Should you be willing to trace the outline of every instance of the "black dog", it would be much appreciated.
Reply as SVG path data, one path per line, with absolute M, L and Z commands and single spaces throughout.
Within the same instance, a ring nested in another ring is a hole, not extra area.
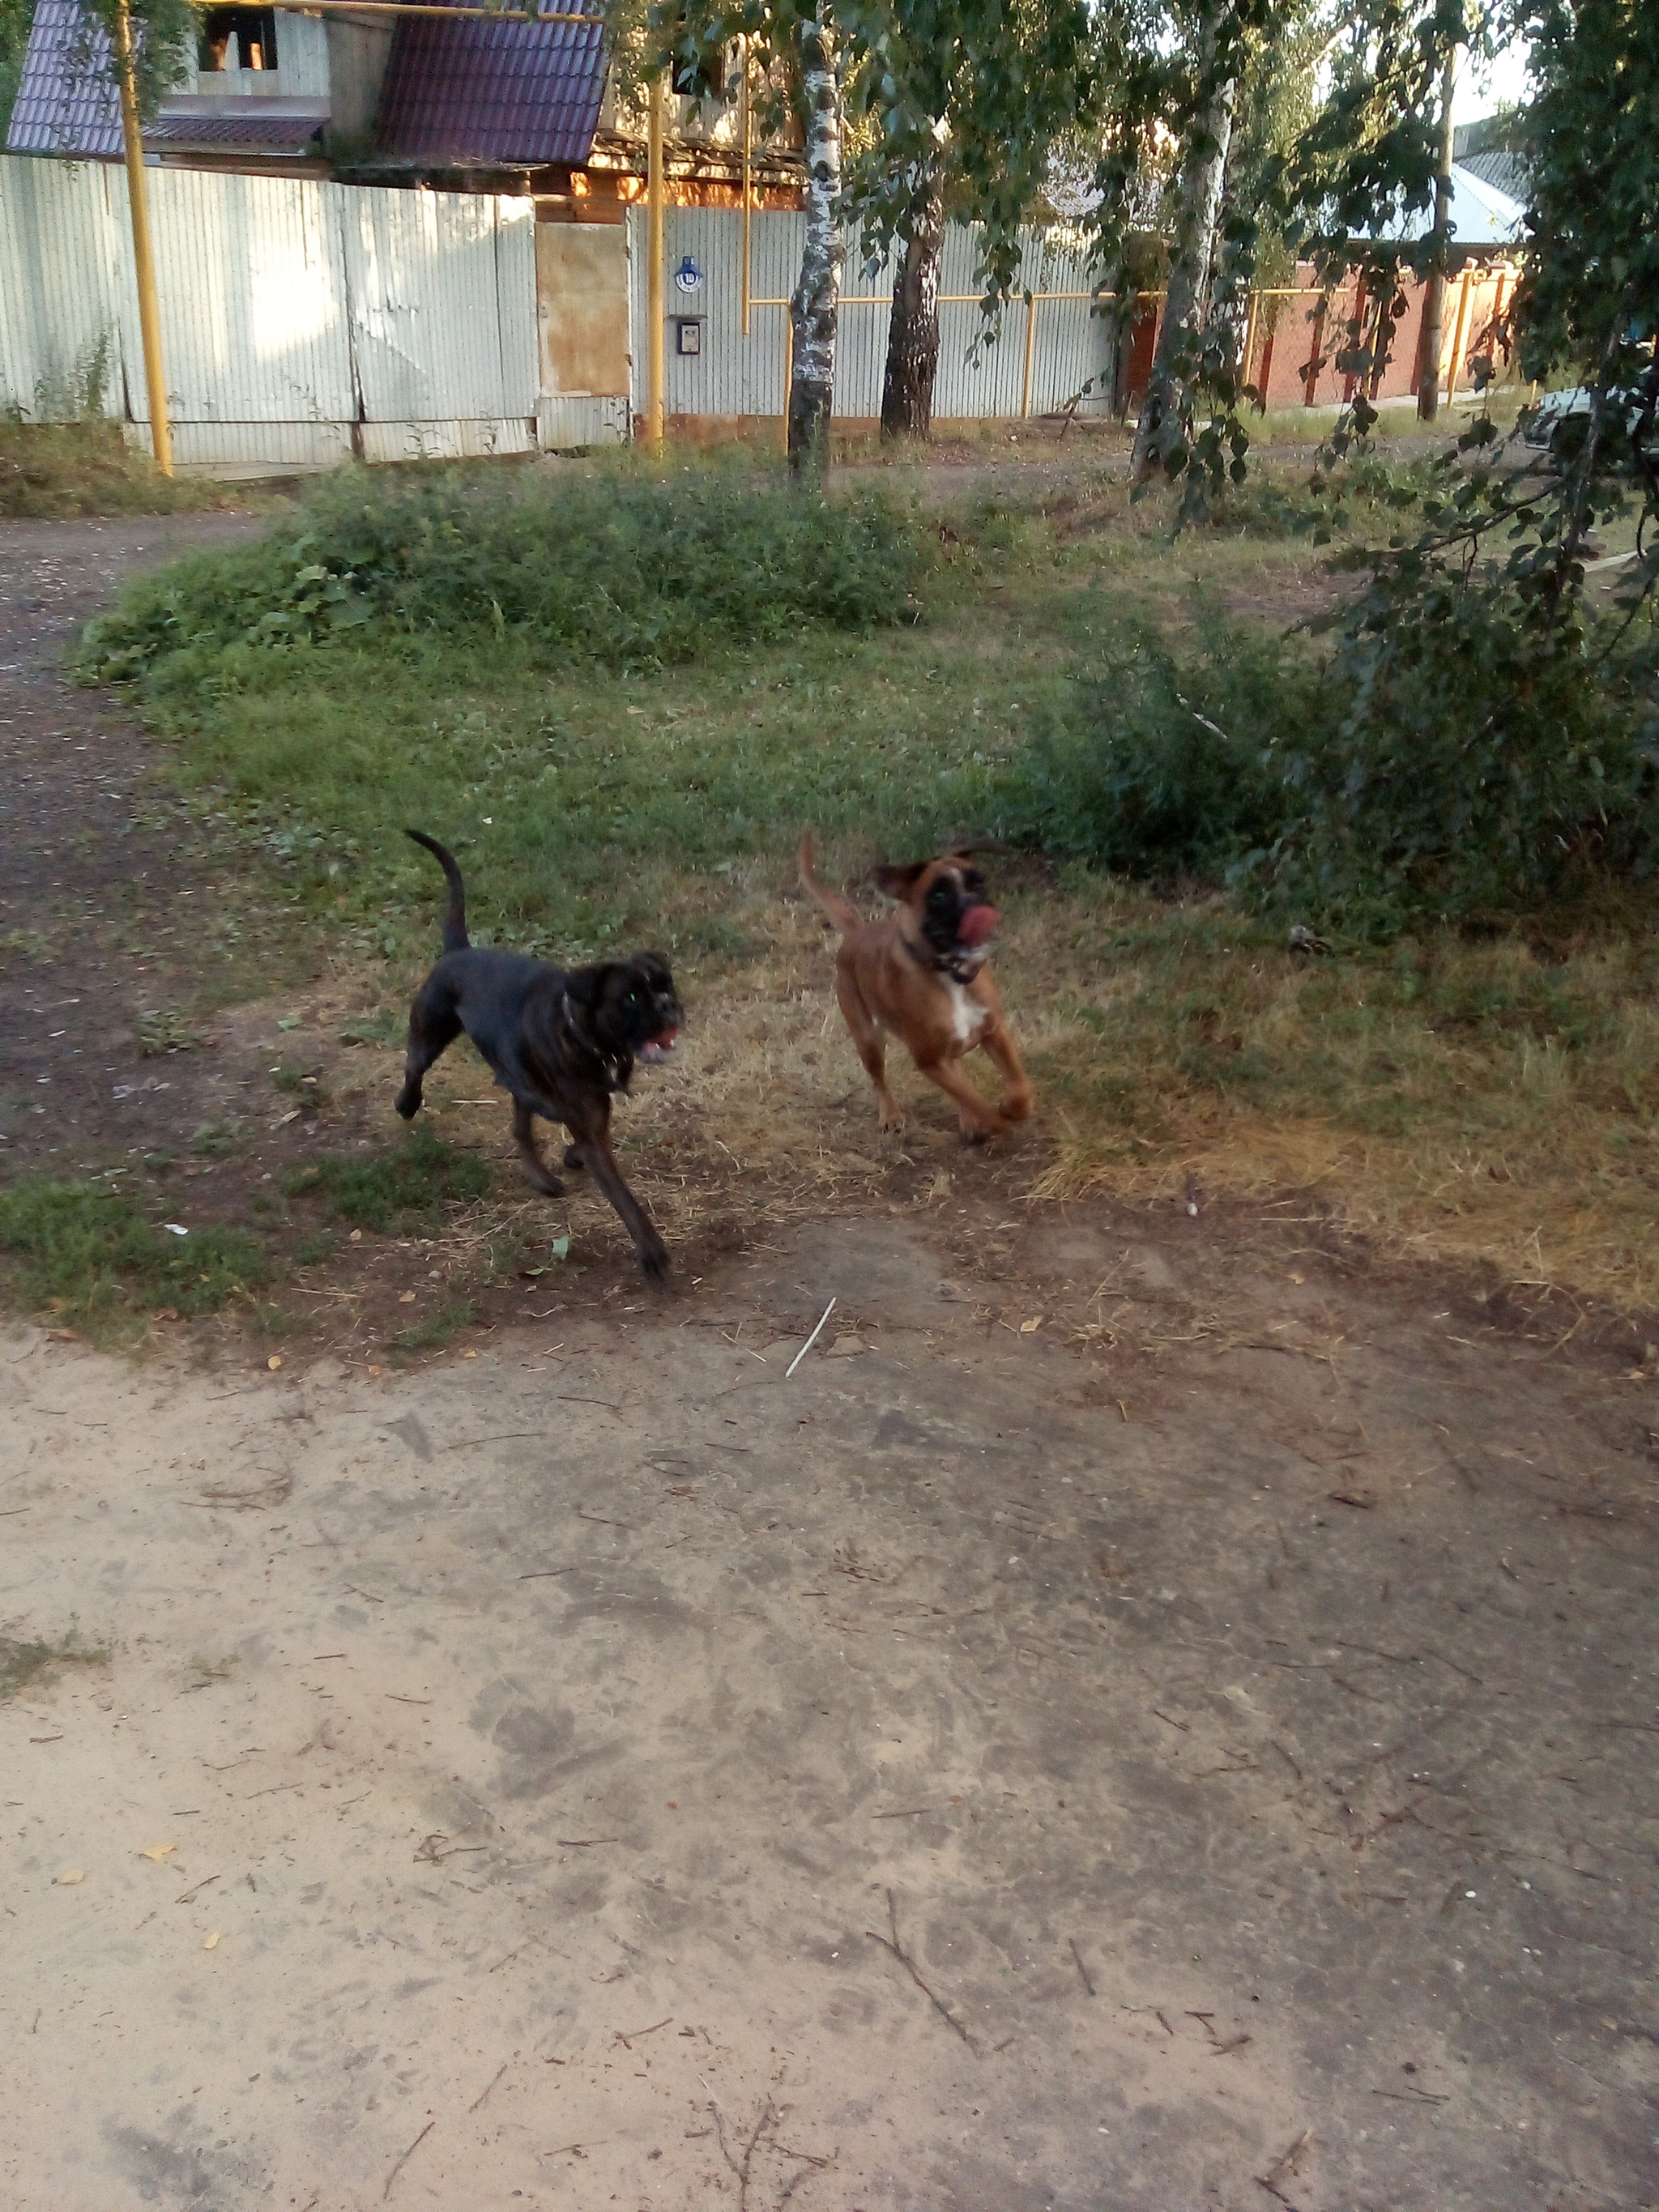
M 623 1178 L 609 1142 L 611 1097 L 627 1091 L 635 1059 L 659 1062 L 672 1048 L 684 1017 L 667 963 L 659 954 L 640 953 L 625 961 L 564 970 L 522 955 L 471 947 L 465 927 L 464 882 L 453 855 L 430 836 L 411 830 L 407 834 L 439 860 L 450 892 L 442 927 L 443 957 L 428 975 L 411 1006 L 405 1079 L 395 1109 L 408 1120 L 422 1107 L 423 1075 L 463 1030 L 514 1100 L 514 1139 L 532 1184 L 552 1195 L 564 1188 L 541 1158 L 533 1116 L 563 1123 L 574 1140 L 564 1154 L 566 1166 L 588 1166 L 629 1231 L 647 1274 L 659 1278 L 668 1267 L 667 1249 Z

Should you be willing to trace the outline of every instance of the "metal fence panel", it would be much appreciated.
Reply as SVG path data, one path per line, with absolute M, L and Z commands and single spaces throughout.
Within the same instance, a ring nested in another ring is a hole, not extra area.
M 532 445 L 538 395 L 533 204 L 528 198 L 361 189 L 302 179 L 157 168 L 148 172 L 169 404 L 181 462 L 319 465 L 358 447 L 386 456 L 525 451 Z M 124 168 L 0 156 L 0 404 L 46 420 L 78 413 L 91 366 L 106 357 L 105 412 L 149 423 Z
M 343 244 L 356 369 L 366 422 L 405 422 L 533 417 L 539 392 L 532 200 L 512 198 L 328 185 Z
M 0 409 L 29 419 L 61 420 L 88 409 L 117 416 L 124 412 L 122 345 L 115 277 L 117 239 L 102 167 L 0 155 Z
M 170 414 L 176 423 L 348 423 L 355 415 L 346 319 L 344 271 L 319 185 L 309 180 L 156 168 L 148 175 Z M 123 239 L 120 293 L 125 347 L 134 419 L 149 420 L 131 252 L 125 170 L 109 171 L 112 204 Z
M 750 330 L 742 332 L 742 217 L 732 210 L 674 208 L 665 210 L 666 313 L 665 405 L 670 416 L 781 416 L 784 407 L 788 339 L 787 301 L 799 276 L 805 222 L 800 214 L 757 212 L 750 216 Z M 933 411 L 939 418 L 1018 416 L 1062 405 L 1105 365 L 1107 329 L 1091 308 L 1092 287 L 1085 258 L 1065 233 L 1024 233 L 1018 283 L 1042 295 L 1082 293 L 1083 298 L 1041 297 L 1036 303 L 1027 366 L 1029 307 L 1018 298 L 988 326 L 978 306 L 981 234 L 975 227 L 950 225 L 941 263 L 940 353 Z M 879 415 L 896 261 L 866 268 L 855 234 L 848 234 L 833 401 L 836 417 L 870 420 Z M 646 406 L 647 213 L 637 207 L 629 211 L 630 307 L 635 410 Z M 701 318 L 699 349 L 692 356 L 677 351 L 674 319 Z

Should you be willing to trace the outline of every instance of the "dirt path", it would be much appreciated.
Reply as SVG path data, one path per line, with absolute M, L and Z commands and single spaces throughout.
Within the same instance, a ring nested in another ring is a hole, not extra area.
M 3 2198 L 17 2212 L 501 2204 L 1138 2212 L 1275 2201 L 1309 2212 L 1627 2207 L 1657 2198 L 1653 1788 L 1654 1389 L 1300 1260 L 1258 1262 L 1216 1227 L 1176 1216 L 1165 1235 L 1083 1216 L 1025 1232 L 1011 1261 L 1049 1294 L 974 1276 L 908 1220 L 828 1222 L 635 1316 L 571 1311 L 401 1381 L 138 1370 L 20 1332 L 0 1364 L 0 1630 L 105 1651 L 0 1705 L 6 1813 Z M 1065 1279 L 1110 1284 L 1109 1351 L 1022 1331 Z M 832 1291 L 857 1334 L 785 1370 Z
M 23 1329 L 0 1339 L 0 1732 L 4 1825 L 0 2191 L 9 2211 L 368 2212 L 380 2204 L 738 2206 L 740 2212 L 1161 2212 L 1275 2203 L 1311 2212 L 1657 2204 L 1651 1636 L 1659 1400 L 1600 1353 L 1504 1334 L 1432 1285 L 1389 1289 L 1258 1216 L 1024 1215 L 978 1160 L 948 1202 L 775 1230 L 750 1253 L 688 1263 L 667 1301 L 647 1301 L 608 1259 L 523 1277 L 479 1347 L 380 1381 L 292 1351 L 280 1376 L 161 1355 L 137 1368 Z M 207 1213 L 314 1141 L 305 1116 L 253 1113 L 276 1049 L 322 1054 L 326 1035 L 248 1007 L 203 1052 L 141 1054 L 139 1015 L 192 1002 L 221 865 L 149 787 L 153 749 L 106 698 L 62 684 L 60 646 L 128 565 L 254 519 L 14 526 L 0 536 L 4 1161 L 64 1173 L 154 1151 Z M 370 1238 L 359 1249 L 399 1308 L 431 1257 Z M 244 1159 L 191 1157 L 190 1130 L 227 1110 L 254 1125 Z M 834 1292 L 835 1320 L 793 1381 L 784 1370 Z M 329 1141 L 356 1136 L 355 1091 Z
M 187 836 L 151 781 L 162 755 L 108 693 L 78 690 L 64 676 L 64 652 L 127 574 L 193 544 L 235 541 L 270 527 L 270 516 L 211 514 L 93 521 L 8 523 L 0 531 L 0 1172 L 47 1167 L 59 1175 L 144 1151 L 172 1150 L 215 1109 L 219 1071 L 204 1057 L 140 1050 L 139 1021 L 199 994 L 204 961 L 192 917 L 216 883 L 200 836 Z

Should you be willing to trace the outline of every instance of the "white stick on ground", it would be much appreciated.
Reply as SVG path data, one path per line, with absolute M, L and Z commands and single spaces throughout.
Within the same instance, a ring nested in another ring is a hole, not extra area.
M 836 1305 L 837 1300 L 832 1297 L 818 1322 L 786 1372 L 786 1380 L 790 1378 L 817 1340 Z

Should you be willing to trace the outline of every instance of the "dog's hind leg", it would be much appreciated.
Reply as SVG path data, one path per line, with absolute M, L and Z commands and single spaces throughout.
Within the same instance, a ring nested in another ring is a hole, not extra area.
M 533 1110 L 521 1101 L 514 1101 L 513 1137 L 528 1178 L 535 1188 L 551 1197 L 563 1194 L 565 1184 L 546 1166 L 535 1131 Z
M 836 977 L 836 997 L 854 1042 L 874 1088 L 883 1130 L 896 1130 L 902 1127 L 904 1112 L 887 1085 L 882 1036 L 854 976 L 845 968 L 838 964 Z
M 424 988 L 416 997 L 411 1008 L 404 1081 L 394 1105 L 398 1115 L 405 1120 L 412 1119 L 422 1104 L 424 1075 L 462 1030 L 462 1024 L 447 992 L 430 995 Z

